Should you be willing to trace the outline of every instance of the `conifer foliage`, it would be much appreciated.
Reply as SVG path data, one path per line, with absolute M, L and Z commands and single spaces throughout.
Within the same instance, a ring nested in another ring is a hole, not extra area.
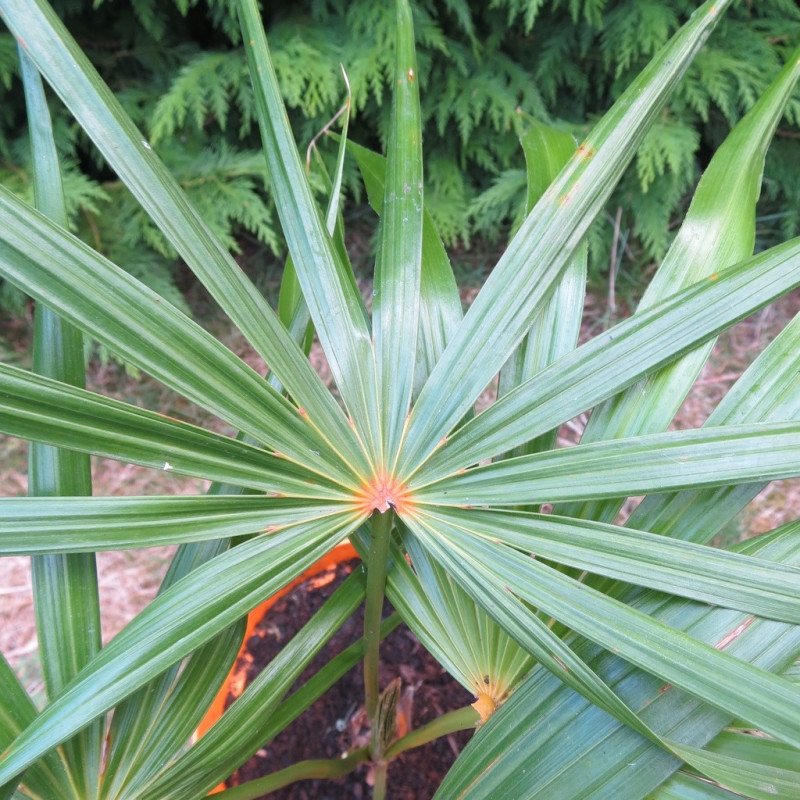
M 561 127 L 581 138 L 693 9 L 686 0 L 413 0 L 428 168 L 426 191 L 427 206 L 447 244 L 468 243 L 477 235 L 491 240 L 523 215 L 525 200 L 524 161 L 518 139 L 530 117 Z M 265 172 L 258 156 L 252 92 L 246 71 L 235 13 L 229 0 L 110 1 L 58 0 L 53 6 L 75 31 L 101 72 L 219 236 L 233 249 L 244 231 L 277 253 L 282 249 Z M 788 0 L 739 3 L 724 20 L 716 37 L 702 52 L 646 140 L 590 236 L 591 268 L 596 279 L 609 269 L 609 252 L 617 252 L 623 269 L 633 272 L 663 255 L 707 156 L 774 77 L 788 50 L 800 38 L 800 8 Z M 353 94 L 352 139 L 383 150 L 389 107 L 393 20 L 392 5 L 365 0 L 277 0 L 263 6 L 281 87 L 300 141 L 308 143 L 340 105 L 344 87 L 338 64 L 344 65 Z M 71 224 L 87 241 L 178 304 L 183 302 L 172 282 L 173 251 L 109 172 L 81 133 L 55 110 Z M 763 246 L 800 231 L 800 98 L 790 104 L 767 163 L 758 236 Z M 0 181 L 26 198 L 31 192 L 12 37 L 2 32 L 0 44 Z M 21 296 L 0 284 L 0 308 L 19 307 Z M 354 169 L 350 171 L 350 190 L 358 192 Z M 370 140 L 378 130 L 384 142 Z
M 290 254 L 276 309 L 238 265 L 187 193 L 197 178 L 169 171 L 155 150 L 184 138 L 188 164 L 205 131 L 221 128 L 221 94 L 185 106 L 184 122 L 162 140 L 133 122 L 47 0 L 0 0 L 0 13 L 19 46 L 34 168 L 35 207 L 0 185 L 0 274 L 36 301 L 33 369 L 0 363 L 0 433 L 31 441 L 29 496 L 0 498 L 0 556 L 29 556 L 45 698 L 39 708 L 0 653 L 0 800 L 199 800 L 261 749 L 360 660 L 363 690 L 350 693 L 348 715 L 363 719 L 331 757 L 322 757 L 331 725 L 314 724 L 304 759 L 214 796 L 254 800 L 296 782 L 360 771 L 374 800 L 395 796 L 394 775 L 417 773 L 395 757 L 460 730 L 475 731 L 434 793 L 437 798 L 680 800 L 800 798 L 800 518 L 726 549 L 712 545 L 725 526 L 771 481 L 800 477 L 799 315 L 763 350 L 698 428 L 670 428 L 721 332 L 800 287 L 800 236 L 752 256 L 764 158 L 800 77 L 800 46 L 712 155 L 683 222 L 635 313 L 578 345 L 586 270 L 586 236 L 688 69 L 736 0 L 705 0 L 644 67 L 582 142 L 521 110 L 529 212 L 465 313 L 445 248 L 426 209 L 420 79 L 432 80 L 434 59 L 418 63 L 410 0 L 395 0 L 392 99 L 385 157 L 352 141 L 344 113 L 325 213 L 314 196 L 284 104 L 258 0 L 236 0 L 269 186 Z M 168 243 L 270 370 L 257 372 L 211 333 L 69 231 L 45 80 L 165 238 L 140 225 L 141 239 L 164 252 Z M 245 615 L 347 539 L 363 561 L 203 736 L 194 735 L 245 637 Z M 167 544 L 179 546 L 157 597 L 103 646 L 96 552 Z M 239 434 L 227 435 L 84 389 L 83 331 Z M 417 676 L 405 673 L 381 692 L 381 639 L 399 620 L 476 701 L 414 728 L 411 701 Z M 344 158 L 350 150 L 378 220 L 371 302 L 365 303 L 349 261 L 340 203 Z M 91 491 L 91 455 L 210 482 L 206 493 L 100 496 Z M 363 636 L 298 684 L 310 661 L 362 604 Z M 209 174 L 235 173 L 238 149 L 227 143 L 202 164 Z M 559 447 L 560 427 L 587 413 L 579 443 Z M 597 26 L 605 6 L 572 4 L 578 22 Z M 313 332 L 323 349 L 325 369 L 319 373 L 305 346 Z M 224 130 L 248 125 L 245 113 L 229 102 Z M 438 28 L 420 13 L 422 38 L 430 43 Z M 451 176 L 443 146 L 432 174 Z M 371 9 L 370 26 L 380 35 L 385 16 Z M 475 414 L 497 377 L 496 400 Z M 383 619 L 385 597 L 397 612 Z

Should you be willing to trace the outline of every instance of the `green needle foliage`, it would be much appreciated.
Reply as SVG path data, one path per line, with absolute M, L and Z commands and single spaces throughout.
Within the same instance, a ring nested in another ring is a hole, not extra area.
M 428 210 L 447 246 L 495 248 L 526 214 L 526 170 L 517 140 L 529 114 L 581 139 L 694 9 L 686 0 L 494 0 L 410 0 L 416 30 L 422 123 L 428 169 L 424 178 Z M 259 150 L 256 102 L 248 76 L 235 7 L 231 0 L 152 0 L 123 3 L 106 0 L 52 0 L 54 8 L 218 237 L 233 250 L 245 240 L 263 250 L 268 265 L 285 250 L 268 174 Z M 622 287 L 643 289 L 643 272 L 664 256 L 710 154 L 763 91 L 800 39 L 800 9 L 790 0 L 736 3 L 662 110 L 590 232 L 589 275 L 596 287 L 611 271 Z M 368 0 L 273 0 L 263 8 L 277 79 L 300 143 L 304 145 L 330 120 L 341 100 L 340 63 L 346 66 L 352 89 L 352 138 L 376 150 L 385 150 L 389 142 L 395 20 L 389 5 Z M 175 288 L 176 252 L 59 103 L 51 103 L 55 136 L 62 158 L 65 199 L 73 232 L 181 308 L 181 295 Z M 765 190 L 757 208 L 759 250 L 800 231 L 800 142 L 797 137 L 800 108 L 796 97 L 790 102 L 765 168 Z M 30 202 L 33 180 L 12 35 L 0 31 L 0 181 Z M 19 313 L 25 296 L 9 282 L 0 283 L 0 308 Z M 349 166 L 343 176 L 346 187 L 359 198 L 358 173 Z
M 374 4 L 373 20 L 394 43 L 373 80 L 390 79 L 394 98 L 377 133 L 387 141 L 385 157 L 349 141 L 348 113 L 359 94 L 347 97 L 334 171 L 319 179 L 330 195 L 323 211 L 298 151 L 256 0 L 236 2 L 263 162 L 289 253 L 278 308 L 274 310 L 232 259 L 225 234 L 158 155 L 45 0 L 0 0 L 0 15 L 20 46 L 35 188 L 34 206 L 0 187 L 0 277 L 37 301 L 34 372 L 0 363 L 0 432 L 32 440 L 31 497 L 0 500 L 0 555 L 30 555 L 47 698 L 38 711 L 6 661 L 0 658 L 0 798 L 188 800 L 205 796 L 363 658 L 363 698 L 373 735 L 341 759 L 304 761 L 228 793 L 240 800 L 310 777 L 335 777 L 369 763 L 377 799 L 391 791 L 393 758 L 408 749 L 463 728 L 478 728 L 439 788 L 440 798 L 795 798 L 800 796 L 800 519 L 725 551 L 709 546 L 716 533 L 771 480 L 800 476 L 799 318 L 793 320 L 753 363 L 700 429 L 668 431 L 720 332 L 800 285 L 800 239 L 787 240 L 756 254 L 756 208 L 768 149 L 800 75 L 800 49 L 767 86 L 753 88 L 752 107 L 710 160 L 684 220 L 635 315 L 577 346 L 591 227 L 668 117 L 668 104 L 696 90 L 697 64 L 711 55 L 730 0 L 705 1 L 661 49 L 660 35 L 619 50 L 620 75 L 644 54 L 653 56 L 578 147 L 568 135 L 530 116 L 519 115 L 526 215 L 466 315 L 427 197 L 441 161 L 424 156 L 425 103 L 446 105 L 449 88 L 420 80 L 428 66 L 416 56 L 414 22 L 432 36 L 407 0 Z M 68 230 L 69 214 L 41 78 L 50 85 L 163 242 L 181 257 L 272 369 L 258 375 L 162 296 Z M 247 612 L 303 572 L 347 537 L 364 562 L 203 737 L 191 738 L 237 654 Z M 393 739 L 399 687 L 380 693 L 377 668 L 382 639 L 401 618 L 476 702 Z M 80 330 L 241 431 L 234 439 L 87 392 L 81 385 Z M 97 638 L 96 551 L 167 544 L 180 545 L 159 596 L 104 648 Z M 86 453 L 213 480 L 203 496 L 92 497 L 86 477 Z M 370 203 L 380 218 L 372 304 L 365 308 L 343 245 L 341 191 L 348 170 L 360 174 Z M 364 637 L 288 695 L 303 668 L 361 603 L 365 606 Z M 558 448 L 558 426 L 592 409 L 591 422 L 577 447 Z M 325 386 L 307 358 L 311 330 L 324 348 L 336 387 Z M 228 113 L 212 91 L 201 108 L 187 97 L 183 117 Z M 596 26 L 603 3 L 570 3 L 571 13 Z M 475 402 L 499 375 L 499 400 L 476 417 Z M 533 23 L 537 4 L 507 3 L 508 12 Z M 645 498 L 623 523 L 618 511 L 632 495 Z M 680 181 L 681 161 L 665 157 L 663 171 Z M 466 6 L 451 2 L 449 11 L 467 25 Z M 399 615 L 380 619 L 385 594 Z M 476 117 L 473 130 L 491 137 L 491 126 Z

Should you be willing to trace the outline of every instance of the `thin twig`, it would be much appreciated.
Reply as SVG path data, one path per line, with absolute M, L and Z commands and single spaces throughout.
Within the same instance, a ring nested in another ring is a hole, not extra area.
M 619 205 L 614 221 L 614 234 L 612 244 L 610 257 L 609 286 L 608 303 L 609 313 L 613 316 L 616 312 L 615 286 L 618 263 L 618 250 L 620 238 L 622 207 Z
M 740 371 L 733 373 L 728 373 L 721 375 L 702 379 L 695 381 L 695 386 L 711 385 L 713 384 L 738 380 L 741 375 Z
M 309 170 L 312 150 L 316 147 L 316 143 L 321 137 L 329 132 L 334 124 L 344 113 L 349 112 L 351 104 L 351 91 L 349 81 L 344 67 L 340 64 L 347 91 L 347 98 L 345 102 L 328 122 L 312 139 L 308 146 L 306 156 L 306 169 Z

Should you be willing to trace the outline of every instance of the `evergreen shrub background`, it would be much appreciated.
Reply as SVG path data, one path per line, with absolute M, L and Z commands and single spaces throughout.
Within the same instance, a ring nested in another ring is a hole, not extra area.
M 449 246 L 493 241 L 517 222 L 524 205 L 524 160 L 516 137 L 531 116 L 567 129 L 580 138 L 697 5 L 691 0 L 416 0 L 412 3 L 418 42 L 427 164 L 426 191 L 428 206 Z M 204 215 L 233 250 L 248 235 L 278 255 L 282 248 L 253 116 L 253 103 L 234 14 L 227 0 L 54 0 L 54 6 Z M 633 278 L 662 255 L 707 157 L 775 75 L 789 49 L 800 37 L 800 8 L 791 0 L 742 1 L 726 15 L 713 39 L 696 60 L 590 234 L 591 274 L 595 281 L 603 280 L 616 253 L 614 269 Z M 299 141 L 305 145 L 332 118 L 346 94 L 338 63 L 346 68 L 353 96 L 352 139 L 376 149 L 383 149 L 366 131 L 384 131 L 388 117 L 394 4 L 363 0 L 270 0 L 263 9 L 277 70 Z M 86 240 L 179 306 L 184 302 L 174 283 L 174 252 L 102 162 L 92 145 L 52 99 L 58 140 L 66 168 L 65 187 L 71 223 Z M 758 247 L 800 233 L 800 97 L 794 97 L 768 157 L 760 207 Z M 24 197 L 30 195 L 27 141 L 14 45 L 8 32 L 0 32 L 0 180 Z M 25 301 L 12 287 L 0 284 L 0 310 L 19 313 Z M 361 200 L 353 168 L 349 175 L 351 193 Z

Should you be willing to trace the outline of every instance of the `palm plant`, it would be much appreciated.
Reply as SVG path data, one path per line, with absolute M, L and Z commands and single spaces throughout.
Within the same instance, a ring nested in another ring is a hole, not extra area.
M 770 480 L 800 474 L 800 393 L 797 384 L 800 323 L 796 319 L 767 347 L 700 429 L 665 432 L 721 331 L 800 284 L 800 239 L 753 256 L 755 206 L 766 148 L 800 71 L 799 52 L 716 154 L 701 183 L 683 226 L 636 314 L 577 348 L 585 270 L 584 233 L 730 0 L 705 2 L 578 148 L 559 132 L 528 122 L 521 135 L 529 165 L 529 215 L 465 316 L 444 249 L 424 209 L 419 109 L 412 23 L 406 3 L 398 0 L 396 92 L 386 159 L 342 141 L 327 215 L 315 204 L 282 106 L 255 0 L 239 0 L 239 12 L 271 180 L 291 256 L 276 314 L 205 225 L 43 0 L 0 0 L 2 17 L 19 42 L 36 165 L 37 211 L 0 189 L 0 273 L 38 301 L 34 371 L 0 364 L 0 431 L 32 440 L 31 497 L 1 500 L 0 554 L 31 554 L 47 704 L 38 712 L 6 662 L 0 659 L 0 798 L 201 798 L 363 656 L 371 743 L 342 761 L 305 764 L 219 795 L 243 800 L 302 777 L 339 774 L 368 760 L 374 765 L 376 798 L 385 794 L 387 767 L 398 752 L 459 728 L 480 726 L 439 789 L 439 797 L 672 798 L 797 797 L 800 792 L 800 695 L 795 664 L 800 652 L 800 523 L 795 522 L 727 551 L 707 546 L 716 533 Z M 184 315 L 65 230 L 57 167 L 39 75 L 46 79 L 177 251 L 271 368 L 265 380 Z M 348 536 L 360 549 L 367 574 L 353 574 L 207 734 L 185 747 L 226 673 L 241 641 L 243 615 Z M 392 620 L 380 620 L 384 593 L 427 648 L 476 698 L 476 704 L 392 741 L 392 697 L 378 692 L 377 653 Z M 242 431 L 236 440 L 88 392 L 83 388 L 79 329 Z M 166 543 L 180 545 L 158 598 L 104 648 L 99 643 L 94 552 Z M 381 221 L 371 314 L 364 308 L 343 248 L 337 189 L 346 146 L 355 156 Z M 207 495 L 188 497 L 90 497 L 87 452 L 215 481 Z M 313 655 L 362 601 L 365 605 L 364 639 L 293 695 L 286 692 Z M 324 347 L 338 391 L 332 395 L 305 358 L 310 324 Z M 594 412 L 579 446 L 555 448 L 557 426 L 591 408 Z M 499 373 L 498 401 L 475 417 L 474 402 Z M 613 524 L 626 497 L 647 495 L 624 525 Z

